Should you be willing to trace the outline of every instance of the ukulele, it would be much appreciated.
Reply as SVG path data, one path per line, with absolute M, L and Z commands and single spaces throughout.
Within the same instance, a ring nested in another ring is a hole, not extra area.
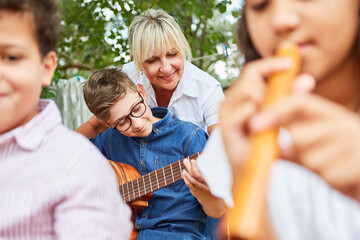
M 152 196 L 152 192 L 163 188 L 182 179 L 182 171 L 186 169 L 183 162 L 185 159 L 194 160 L 200 155 L 197 153 L 151 172 L 141 176 L 137 169 L 128 164 L 108 160 L 115 173 L 119 186 L 120 193 L 123 199 L 130 207 L 132 211 L 132 220 L 134 223 L 136 215 L 139 211 L 148 206 L 148 201 Z M 137 231 L 134 229 L 131 236 L 131 239 L 136 239 Z

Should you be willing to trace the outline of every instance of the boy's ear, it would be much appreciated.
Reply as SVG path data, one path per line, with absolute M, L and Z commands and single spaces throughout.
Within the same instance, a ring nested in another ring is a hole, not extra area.
M 146 99 L 146 92 L 142 84 L 137 84 L 136 86 L 137 90 L 142 96 L 144 99 L 145 101 Z
M 42 85 L 45 86 L 49 86 L 53 77 L 57 64 L 57 55 L 55 51 L 50 51 L 44 58 L 42 61 L 43 61 L 43 67 L 44 65 L 43 74 Z

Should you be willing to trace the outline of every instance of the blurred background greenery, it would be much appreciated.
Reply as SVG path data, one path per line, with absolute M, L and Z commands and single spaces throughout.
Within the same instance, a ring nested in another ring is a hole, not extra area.
M 241 65 L 241 57 L 236 49 L 234 29 L 236 20 L 240 12 L 240 8 L 235 6 L 231 0 L 188 0 L 184 1 L 174 0 L 90 0 L 59 0 L 59 7 L 61 14 L 61 35 L 57 48 L 59 63 L 53 80 L 73 78 L 76 74 L 86 78 L 95 70 L 111 66 L 118 66 L 130 61 L 128 50 L 128 28 L 133 18 L 148 8 L 162 8 L 176 19 L 182 28 L 192 50 L 193 58 L 193 63 L 219 80 L 224 88 L 232 82 L 237 75 Z M 43 97 L 54 98 L 55 94 L 44 87 Z

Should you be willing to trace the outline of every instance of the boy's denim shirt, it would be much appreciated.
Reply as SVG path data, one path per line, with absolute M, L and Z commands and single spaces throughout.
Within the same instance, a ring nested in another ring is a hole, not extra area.
M 169 111 L 165 108 L 156 107 L 151 109 L 154 116 L 162 119 L 153 124 L 153 130 L 148 137 L 126 137 L 116 130 L 109 129 L 91 140 L 107 158 L 116 161 L 129 164 L 133 166 L 139 171 L 141 175 L 148 173 L 203 150 L 208 137 L 207 133 L 193 123 L 182 121 L 175 118 L 171 118 Z M 135 228 L 139 231 L 137 239 L 205 239 L 205 226 L 206 216 L 201 205 L 197 200 L 190 192 L 189 188 L 185 184 L 183 179 L 162 189 L 155 191 L 152 197 L 149 201 L 149 207 L 139 212 L 136 217 L 135 222 Z

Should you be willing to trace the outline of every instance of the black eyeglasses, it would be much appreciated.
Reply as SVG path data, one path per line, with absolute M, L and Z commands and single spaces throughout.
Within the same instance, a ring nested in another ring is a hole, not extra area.
M 116 128 L 119 132 L 123 132 L 126 131 L 131 127 L 132 123 L 130 116 L 137 118 L 143 116 L 146 110 L 146 106 L 144 102 L 144 100 L 140 93 L 138 92 L 139 95 L 141 99 L 137 104 L 133 106 L 129 114 L 124 117 L 123 117 L 116 121 L 115 125 L 111 128 L 115 130 Z M 111 127 L 111 126 L 109 123 L 108 125 Z

